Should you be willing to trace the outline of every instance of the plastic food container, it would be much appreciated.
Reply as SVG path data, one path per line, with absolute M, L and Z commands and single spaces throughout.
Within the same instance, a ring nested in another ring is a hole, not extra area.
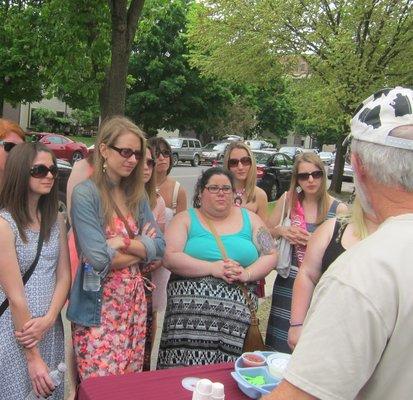
M 235 371 L 231 373 L 232 377 L 236 381 L 239 388 L 247 397 L 254 399 L 259 399 L 262 395 L 270 393 L 281 381 L 281 378 L 271 375 L 267 361 L 270 356 L 277 355 L 281 358 L 287 356 L 289 359 L 289 354 L 273 352 L 259 352 L 249 353 L 249 354 L 260 355 L 265 359 L 264 365 L 257 367 L 246 367 L 244 364 L 244 359 L 242 356 L 237 359 L 235 363 Z M 265 384 L 258 386 L 253 385 L 246 380 L 245 376 L 253 377 L 262 376 L 264 379 Z
M 269 355 L 266 360 L 269 372 L 272 376 L 278 379 L 282 379 L 283 377 L 284 370 L 286 369 L 291 356 L 290 354 L 280 353 L 276 353 Z
M 241 356 L 243 367 L 257 367 L 262 366 L 266 364 L 266 358 L 262 353 L 258 352 L 246 352 L 241 355 Z

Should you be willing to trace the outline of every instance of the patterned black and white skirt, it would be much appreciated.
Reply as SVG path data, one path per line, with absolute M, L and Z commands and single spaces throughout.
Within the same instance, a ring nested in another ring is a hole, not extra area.
M 234 361 L 241 355 L 245 336 L 250 323 L 250 311 L 244 296 L 237 285 L 230 285 L 220 279 L 209 277 L 189 278 L 170 280 L 167 289 L 167 305 L 158 359 L 158 369 L 165 369 L 179 366 L 202 365 Z M 254 306 L 257 307 L 258 299 L 252 285 L 249 290 Z

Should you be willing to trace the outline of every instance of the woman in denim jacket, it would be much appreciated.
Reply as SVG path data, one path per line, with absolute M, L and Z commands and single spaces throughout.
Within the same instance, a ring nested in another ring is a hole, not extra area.
M 80 258 L 83 262 L 77 273 L 71 293 L 67 316 L 73 323 L 73 341 L 79 377 L 83 380 L 89 377 L 142 371 L 144 353 L 147 310 L 145 296 L 145 281 L 140 272 L 139 266 L 163 257 L 165 244 L 162 234 L 155 222 L 146 198 L 142 175 L 146 142 L 142 131 L 125 117 L 114 117 L 102 123 L 96 143 L 94 158 L 94 172 L 91 179 L 77 185 L 73 191 L 71 217 Z

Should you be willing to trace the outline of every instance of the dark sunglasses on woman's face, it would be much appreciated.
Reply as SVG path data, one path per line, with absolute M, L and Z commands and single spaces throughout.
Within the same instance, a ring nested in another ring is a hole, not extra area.
M 147 159 L 146 162 L 147 167 L 149 168 L 153 168 L 155 165 L 156 164 L 154 159 Z
M 15 145 L 16 147 L 16 143 L 12 142 L 9 142 L 0 140 L 0 145 L 3 146 L 5 152 L 10 152 Z
M 320 179 L 322 178 L 324 174 L 323 171 L 319 170 L 317 170 L 310 173 L 298 173 L 297 176 L 298 180 L 307 180 L 311 177 L 310 176 L 314 179 Z
M 49 171 L 54 179 L 58 176 L 58 169 L 56 165 L 53 165 L 49 167 L 43 164 L 37 164 L 39 165 L 34 165 L 30 170 L 30 175 L 34 178 L 44 178 L 48 175 Z
M 246 156 L 239 159 L 234 158 L 230 158 L 228 161 L 228 165 L 230 168 L 233 167 L 237 167 L 241 162 L 242 166 L 250 166 L 252 162 L 251 158 L 252 157 Z
M 171 156 L 171 152 L 169 150 L 165 149 L 162 150 L 158 149 L 156 151 L 156 155 L 157 159 L 161 154 L 164 158 L 169 158 Z
M 129 159 L 133 154 L 135 157 L 136 161 L 138 161 L 142 159 L 143 154 L 140 150 L 134 151 L 132 149 L 128 148 L 119 148 L 115 146 L 111 145 L 109 145 L 109 147 L 117 152 L 124 158 Z

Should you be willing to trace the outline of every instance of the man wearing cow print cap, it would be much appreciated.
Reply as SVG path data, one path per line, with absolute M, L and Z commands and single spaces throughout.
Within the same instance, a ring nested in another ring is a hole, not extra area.
M 305 320 L 303 332 L 280 385 L 264 400 L 287 399 L 364 399 L 375 400 L 394 399 L 401 400 L 413 398 L 413 266 L 413 90 L 397 87 L 379 91 L 362 103 L 351 122 L 351 157 L 355 178 L 356 190 L 366 211 L 376 216 L 381 225 L 376 232 L 344 253 L 325 273 L 316 288 L 310 309 Z

